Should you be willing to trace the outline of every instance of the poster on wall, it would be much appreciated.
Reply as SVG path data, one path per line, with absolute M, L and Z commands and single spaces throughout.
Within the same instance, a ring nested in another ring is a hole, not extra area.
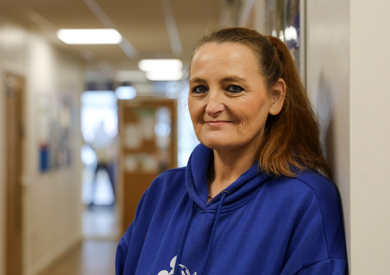
M 72 126 L 72 103 L 70 98 L 65 96 L 60 96 L 55 98 L 53 104 L 53 110 L 51 123 L 50 140 L 50 166 L 54 169 L 56 169 L 71 165 L 71 152 Z
M 304 10 L 305 0 L 267 0 L 266 5 L 266 12 L 265 16 L 266 22 L 265 27 L 267 35 L 271 35 L 279 38 L 286 44 L 290 51 L 295 62 L 303 83 L 305 84 L 305 79 L 306 75 L 305 68 L 305 39 L 304 34 L 305 19 Z
M 51 107 L 50 101 L 50 97 L 45 95 L 39 95 L 37 98 L 38 102 L 37 107 L 38 105 L 38 132 L 39 154 L 39 171 L 42 173 L 49 171 L 49 144 L 50 122 L 50 116 L 51 112 L 50 105 Z
M 38 121 L 39 125 L 38 132 L 39 154 L 39 171 L 43 173 L 71 165 L 72 149 L 72 141 L 75 131 L 74 107 L 70 97 L 64 96 L 51 97 L 42 95 L 38 97 Z

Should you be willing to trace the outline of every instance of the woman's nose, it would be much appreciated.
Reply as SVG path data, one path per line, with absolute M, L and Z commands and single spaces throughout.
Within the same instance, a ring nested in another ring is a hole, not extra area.
M 221 92 L 219 91 L 210 91 L 208 97 L 208 99 L 206 109 L 206 114 L 213 117 L 219 114 L 224 111 L 225 107 L 224 103 L 223 102 L 223 97 Z

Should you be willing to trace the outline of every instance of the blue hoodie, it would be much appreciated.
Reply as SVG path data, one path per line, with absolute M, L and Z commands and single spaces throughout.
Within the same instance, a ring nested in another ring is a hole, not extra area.
M 116 275 L 167 275 L 171 274 L 190 275 L 228 275 L 243 275 L 250 274 L 271 275 L 275 274 L 288 275 L 296 274 L 331 275 L 347 274 L 347 265 L 343 225 L 338 194 L 333 183 L 318 173 L 311 171 L 307 171 L 294 178 L 281 177 L 273 178 L 261 172 L 255 164 L 228 187 L 207 204 L 208 195 L 207 172 L 213 158 L 212 150 L 200 144 L 192 153 L 187 167 L 174 169 L 165 172 L 155 179 L 143 196 L 138 206 L 135 218 L 118 245 L 116 259 Z

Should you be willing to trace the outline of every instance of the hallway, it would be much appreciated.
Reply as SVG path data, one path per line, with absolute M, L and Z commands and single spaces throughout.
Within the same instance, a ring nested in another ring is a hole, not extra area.
M 117 223 L 116 210 L 114 207 L 100 206 L 95 206 L 90 208 L 86 208 L 83 214 L 83 228 L 84 240 L 71 249 L 67 254 L 62 257 L 47 269 L 37 275 L 105 275 L 114 274 L 114 267 L 115 255 L 118 237 L 117 230 Z

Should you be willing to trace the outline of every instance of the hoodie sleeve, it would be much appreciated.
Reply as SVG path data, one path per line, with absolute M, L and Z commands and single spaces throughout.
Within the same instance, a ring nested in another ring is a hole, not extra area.
M 117 247 L 115 262 L 115 274 L 118 275 L 123 275 L 124 273 L 127 255 L 128 253 L 128 248 L 132 242 L 134 230 L 135 230 L 136 224 L 139 218 L 140 213 L 146 193 L 145 193 L 141 199 L 137 207 L 136 214 L 134 220 L 131 224 L 126 231 L 124 235 L 120 240 Z
M 284 266 L 280 275 L 342 275 L 347 274 L 347 260 L 343 224 L 341 214 L 341 209 L 337 189 L 332 185 L 322 183 L 317 186 L 309 185 L 306 193 L 302 199 L 302 205 L 296 213 L 296 220 L 289 241 L 284 261 Z
M 133 222 L 127 230 L 126 229 L 126 234 L 120 240 L 117 247 L 115 263 L 115 273 L 116 275 L 120 275 L 124 274 L 124 267 L 126 259 L 127 251 L 128 251 L 128 247 L 125 240 L 125 236 L 128 235 L 129 235 L 131 239 L 133 224 Z

